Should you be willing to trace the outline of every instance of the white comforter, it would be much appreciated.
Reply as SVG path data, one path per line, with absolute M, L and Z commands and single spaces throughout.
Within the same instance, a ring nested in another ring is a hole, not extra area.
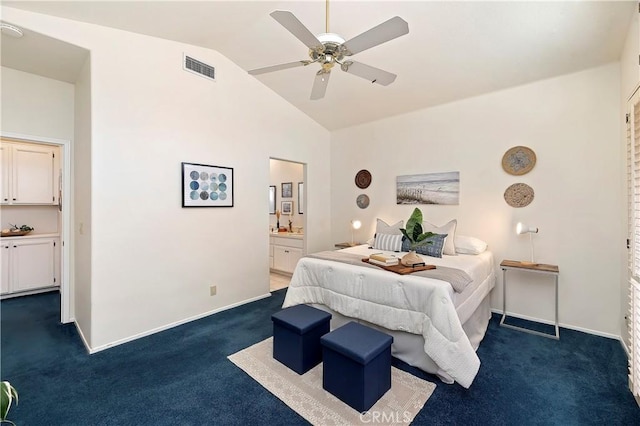
M 423 335 L 425 342 L 424 350 L 437 365 L 462 386 L 468 389 L 479 370 L 480 361 L 464 332 L 453 302 L 454 293 L 450 283 L 434 279 L 410 275 L 399 275 L 380 269 L 366 268 L 343 263 L 305 257 L 298 262 L 285 298 L 283 307 L 312 303 L 325 305 L 337 312 L 349 317 L 361 319 L 391 330 L 398 330 Z

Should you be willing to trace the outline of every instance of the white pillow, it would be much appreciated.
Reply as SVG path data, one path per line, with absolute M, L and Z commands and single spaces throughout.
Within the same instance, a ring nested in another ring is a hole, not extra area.
M 423 221 L 423 232 L 431 232 L 439 234 L 447 234 L 445 241 L 444 247 L 443 254 L 448 255 L 456 255 L 456 247 L 454 242 L 455 238 L 455 232 L 457 225 L 457 220 L 453 219 L 446 224 L 439 227 L 430 223 L 426 221 Z
M 458 235 L 454 239 L 456 252 L 462 254 L 472 254 L 476 255 L 484 252 L 487 248 L 487 243 L 477 238 L 472 237 L 468 236 L 464 236 Z
M 386 222 L 378 218 L 376 225 L 376 234 L 381 233 L 381 234 L 396 235 L 402 235 L 401 228 L 403 228 L 403 220 L 399 221 L 392 225 L 387 224 Z
M 375 237 L 373 248 L 379 250 L 392 251 L 396 252 L 400 252 L 402 248 L 402 243 L 403 235 L 393 235 L 389 234 L 377 233 Z

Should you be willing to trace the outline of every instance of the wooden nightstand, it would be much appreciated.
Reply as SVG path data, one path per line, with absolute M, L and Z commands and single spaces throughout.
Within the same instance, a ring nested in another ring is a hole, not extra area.
M 503 314 L 500 322 L 500 326 L 518 330 L 550 338 L 559 340 L 558 306 L 558 288 L 559 268 L 557 265 L 541 264 L 535 264 L 524 262 L 508 260 L 503 260 L 500 265 L 503 272 Z M 550 275 L 554 276 L 555 280 L 555 335 L 540 332 L 504 323 L 506 316 L 506 270 L 519 270 Z
M 359 243 L 342 242 L 340 243 L 336 243 L 334 246 L 337 248 L 342 249 L 352 247 L 359 245 L 361 244 Z

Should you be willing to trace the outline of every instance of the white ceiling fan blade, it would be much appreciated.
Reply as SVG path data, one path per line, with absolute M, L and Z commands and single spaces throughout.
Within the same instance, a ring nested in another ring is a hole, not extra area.
M 346 49 L 345 55 L 349 56 L 391 40 L 408 33 L 409 31 L 408 23 L 401 18 L 396 16 L 345 42 L 343 45 Z
M 301 41 L 308 47 L 313 50 L 322 49 L 323 47 L 322 43 L 289 11 L 275 11 L 269 14 L 292 34 Z
M 347 61 L 340 67 L 344 71 L 381 85 L 386 86 L 392 83 L 397 77 L 395 74 L 358 62 L 352 61 Z
M 249 74 L 254 75 L 262 74 L 277 71 L 296 67 L 301 66 L 305 66 L 311 63 L 312 61 L 307 60 L 299 61 L 288 63 L 265 67 L 248 71 Z
M 330 71 L 319 70 L 316 75 L 313 86 L 310 99 L 313 100 L 317 100 L 323 98 L 325 94 L 327 87 L 330 75 Z

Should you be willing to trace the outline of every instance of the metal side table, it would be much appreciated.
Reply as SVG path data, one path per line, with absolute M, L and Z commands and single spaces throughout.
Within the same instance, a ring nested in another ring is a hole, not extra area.
M 559 340 L 558 305 L 558 288 L 559 268 L 557 265 L 541 264 L 535 264 L 524 262 L 508 260 L 503 260 L 500 265 L 503 272 L 503 314 L 500 322 L 500 326 L 518 330 L 537 335 L 554 339 Z M 506 274 L 507 270 L 518 270 L 551 275 L 555 277 L 555 335 L 536 331 L 525 328 L 507 324 L 504 324 L 506 316 L 506 289 L 507 285 Z

